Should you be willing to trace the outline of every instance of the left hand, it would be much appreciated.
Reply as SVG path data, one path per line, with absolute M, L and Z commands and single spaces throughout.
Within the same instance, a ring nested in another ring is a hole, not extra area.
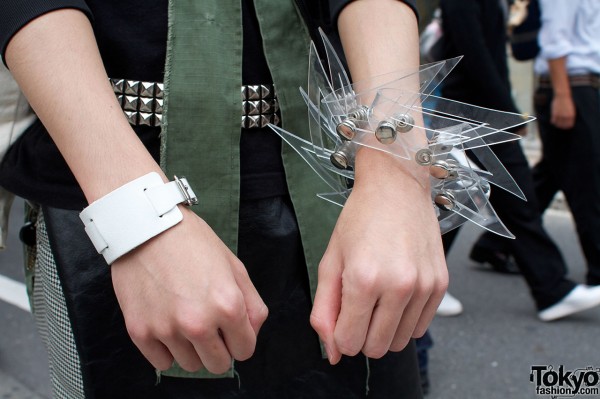
M 380 358 L 389 351 L 401 351 L 411 338 L 423 335 L 432 319 L 447 287 L 448 275 L 441 240 L 439 227 L 430 198 L 429 185 L 420 183 L 428 180 L 427 174 L 422 180 L 397 164 L 404 162 L 385 154 L 376 154 L 370 149 L 360 149 L 370 152 L 368 171 L 368 177 L 361 174 L 361 168 L 357 167 L 355 186 L 340 215 L 326 252 L 319 266 L 318 285 L 310 322 L 325 344 L 330 364 L 338 363 L 342 354 L 352 356 L 362 351 L 367 357 Z

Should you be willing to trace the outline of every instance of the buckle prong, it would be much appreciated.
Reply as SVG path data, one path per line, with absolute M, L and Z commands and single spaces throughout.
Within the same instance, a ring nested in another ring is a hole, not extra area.
M 183 195 L 185 199 L 184 204 L 188 206 L 196 205 L 198 204 L 198 200 L 196 196 L 191 194 L 189 190 L 190 187 L 184 183 L 182 179 L 186 179 L 184 177 L 181 179 L 174 175 L 174 180 Z

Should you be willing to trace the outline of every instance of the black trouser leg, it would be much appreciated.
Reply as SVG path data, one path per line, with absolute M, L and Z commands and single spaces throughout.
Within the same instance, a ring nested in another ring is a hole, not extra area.
M 557 180 L 551 171 L 547 161 L 545 159 L 543 155 L 542 157 L 532 170 L 532 175 L 534 183 L 534 188 L 540 211 L 542 215 L 551 204 L 558 191 L 560 190 L 560 186 Z
M 492 149 L 524 193 L 528 201 L 523 201 L 511 194 L 497 187 L 492 187 L 490 200 L 499 217 L 516 237 L 514 240 L 486 235 L 482 244 L 492 248 L 496 245 L 507 249 L 512 253 L 519 268 L 529 287 L 538 309 L 544 309 L 561 300 L 567 293 L 573 289 L 574 284 L 565 278 L 566 270 L 565 263 L 560 252 L 543 227 L 542 221 L 534 191 L 530 168 L 519 143 L 514 141 L 492 146 Z
M 575 221 L 577 231 L 583 252 L 588 263 L 587 284 L 600 285 L 600 122 L 600 100 L 598 90 L 591 87 L 572 87 L 572 94 L 577 114 L 575 126 L 569 130 L 561 130 L 550 124 L 552 95 L 552 89 L 538 89 L 535 103 L 544 151 L 545 174 L 547 179 L 553 180 L 564 193 Z

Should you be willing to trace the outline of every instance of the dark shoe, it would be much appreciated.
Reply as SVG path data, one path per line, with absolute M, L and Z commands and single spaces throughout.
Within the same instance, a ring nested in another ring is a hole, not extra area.
M 519 274 L 520 272 L 518 267 L 515 262 L 513 257 L 500 251 L 496 251 L 480 246 L 474 245 L 470 254 L 470 259 L 478 263 L 491 265 L 492 270 L 500 273 L 509 274 Z

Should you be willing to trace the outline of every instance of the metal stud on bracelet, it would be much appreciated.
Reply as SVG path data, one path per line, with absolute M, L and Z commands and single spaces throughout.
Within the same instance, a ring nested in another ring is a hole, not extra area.
M 331 154 L 330 159 L 332 163 L 336 168 L 341 169 L 347 169 L 351 168 L 354 164 L 355 156 L 355 150 L 354 145 L 350 142 L 343 142 L 336 151 Z
M 392 144 L 396 139 L 396 125 L 393 121 L 385 120 L 379 123 L 375 131 L 375 135 L 378 141 L 383 144 Z
M 350 141 L 353 140 L 356 134 L 358 128 L 365 124 L 368 120 L 369 113 L 370 111 L 368 107 L 363 105 L 357 109 L 350 112 L 346 118 L 336 126 L 336 131 L 341 139 Z
M 458 174 L 456 170 L 456 165 L 450 161 L 437 160 L 432 163 L 429 168 L 430 174 L 432 176 L 435 178 L 444 180 L 449 179 L 457 178 Z
M 456 205 L 456 200 L 453 194 L 446 190 L 442 190 L 436 194 L 434 198 L 434 202 L 438 207 L 440 209 L 444 211 L 450 211 L 454 209 Z
M 433 161 L 433 154 L 431 150 L 427 148 L 423 149 L 420 149 L 415 155 L 415 159 L 418 164 L 422 166 L 424 166 L 431 165 Z
M 411 115 L 407 114 L 399 114 L 395 117 L 397 121 L 396 124 L 396 131 L 399 133 L 405 133 L 409 131 L 413 128 L 415 122 L 413 117 Z

